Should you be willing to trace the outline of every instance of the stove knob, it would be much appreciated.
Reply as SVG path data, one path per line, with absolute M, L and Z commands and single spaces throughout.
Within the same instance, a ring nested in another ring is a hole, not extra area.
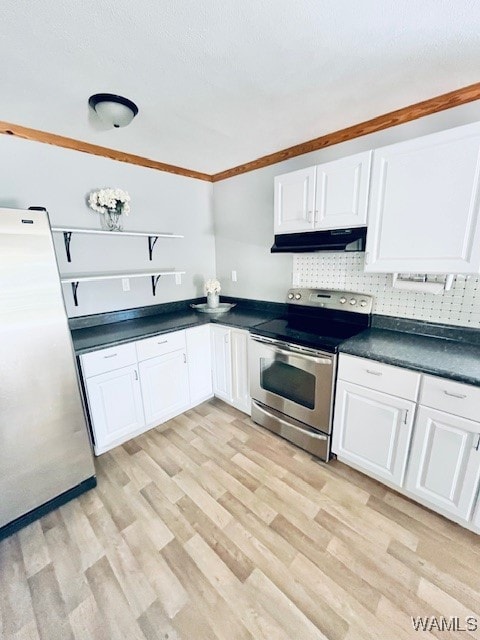
M 360 302 L 360 306 L 363 307 L 367 306 L 367 301 L 365 300 L 361 300 Z
M 301 295 L 300 293 L 296 293 L 294 297 L 295 297 L 296 300 L 300 300 L 302 296 Z
M 289 300 L 293 299 L 294 298 L 294 294 L 290 292 L 289 294 L 288 292 L 288 296 L 287 296 Z
M 354 304 L 355 306 L 357 302 L 355 298 L 351 298 L 349 302 L 351 306 L 352 305 L 353 306 Z
M 345 304 L 347 301 L 348 300 L 344 297 L 341 297 L 339 300 L 340 304 Z

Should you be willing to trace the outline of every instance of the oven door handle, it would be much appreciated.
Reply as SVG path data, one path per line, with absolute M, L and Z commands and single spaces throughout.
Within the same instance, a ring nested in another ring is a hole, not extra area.
M 299 356 L 309 361 L 319 364 L 332 364 L 334 358 L 329 356 L 324 358 L 311 355 L 300 350 L 286 349 L 279 345 L 283 344 L 278 341 L 271 339 L 258 338 L 257 336 L 251 336 L 252 341 L 259 343 L 272 349 L 279 355 L 290 356 Z
M 276 346 L 273 346 L 274 352 L 279 355 L 281 355 L 289 357 L 294 356 L 300 357 L 308 361 L 312 362 L 316 364 L 331 365 L 333 360 L 329 358 L 323 358 L 311 356 L 302 352 L 298 351 L 289 350 L 281 349 Z

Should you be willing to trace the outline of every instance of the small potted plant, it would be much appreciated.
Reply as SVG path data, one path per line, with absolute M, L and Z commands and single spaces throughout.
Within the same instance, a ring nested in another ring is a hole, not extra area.
M 121 231 L 123 227 L 121 220 L 121 214 L 129 215 L 130 209 L 130 197 L 127 191 L 116 188 L 106 188 L 91 192 L 88 199 L 88 203 L 90 208 L 95 211 L 103 214 L 102 225 L 106 229 L 110 231 Z
M 207 296 L 207 306 L 210 308 L 217 308 L 219 304 L 219 295 L 221 288 L 219 281 L 215 279 L 210 279 L 205 282 L 204 289 Z

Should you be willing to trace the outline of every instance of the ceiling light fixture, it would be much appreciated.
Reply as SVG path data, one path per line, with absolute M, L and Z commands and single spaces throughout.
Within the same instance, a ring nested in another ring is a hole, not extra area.
M 105 123 L 116 128 L 127 126 L 133 119 L 137 115 L 139 110 L 136 104 L 130 100 L 124 97 L 118 95 L 105 93 L 93 94 L 89 99 L 88 103 Z

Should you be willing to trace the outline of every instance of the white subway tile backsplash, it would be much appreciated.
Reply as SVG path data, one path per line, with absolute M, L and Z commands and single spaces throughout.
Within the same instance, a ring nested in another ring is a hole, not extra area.
M 437 295 L 425 293 L 396 290 L 392 288 L 392 276 L 388 274 L 364 274 L 364 253 L 340 253 L 320 254 L 299 254 L 294 256 L 293 265 L 293 279 L 301 287 L 321 288 L 347 290 L 371 294 L 375 296 L 374 313 L 470 327 L 480 328 L 480 276 L 456 276 L 450 291 Z M 429 282 L 444 281 L 440 276 L 428 276 Z

